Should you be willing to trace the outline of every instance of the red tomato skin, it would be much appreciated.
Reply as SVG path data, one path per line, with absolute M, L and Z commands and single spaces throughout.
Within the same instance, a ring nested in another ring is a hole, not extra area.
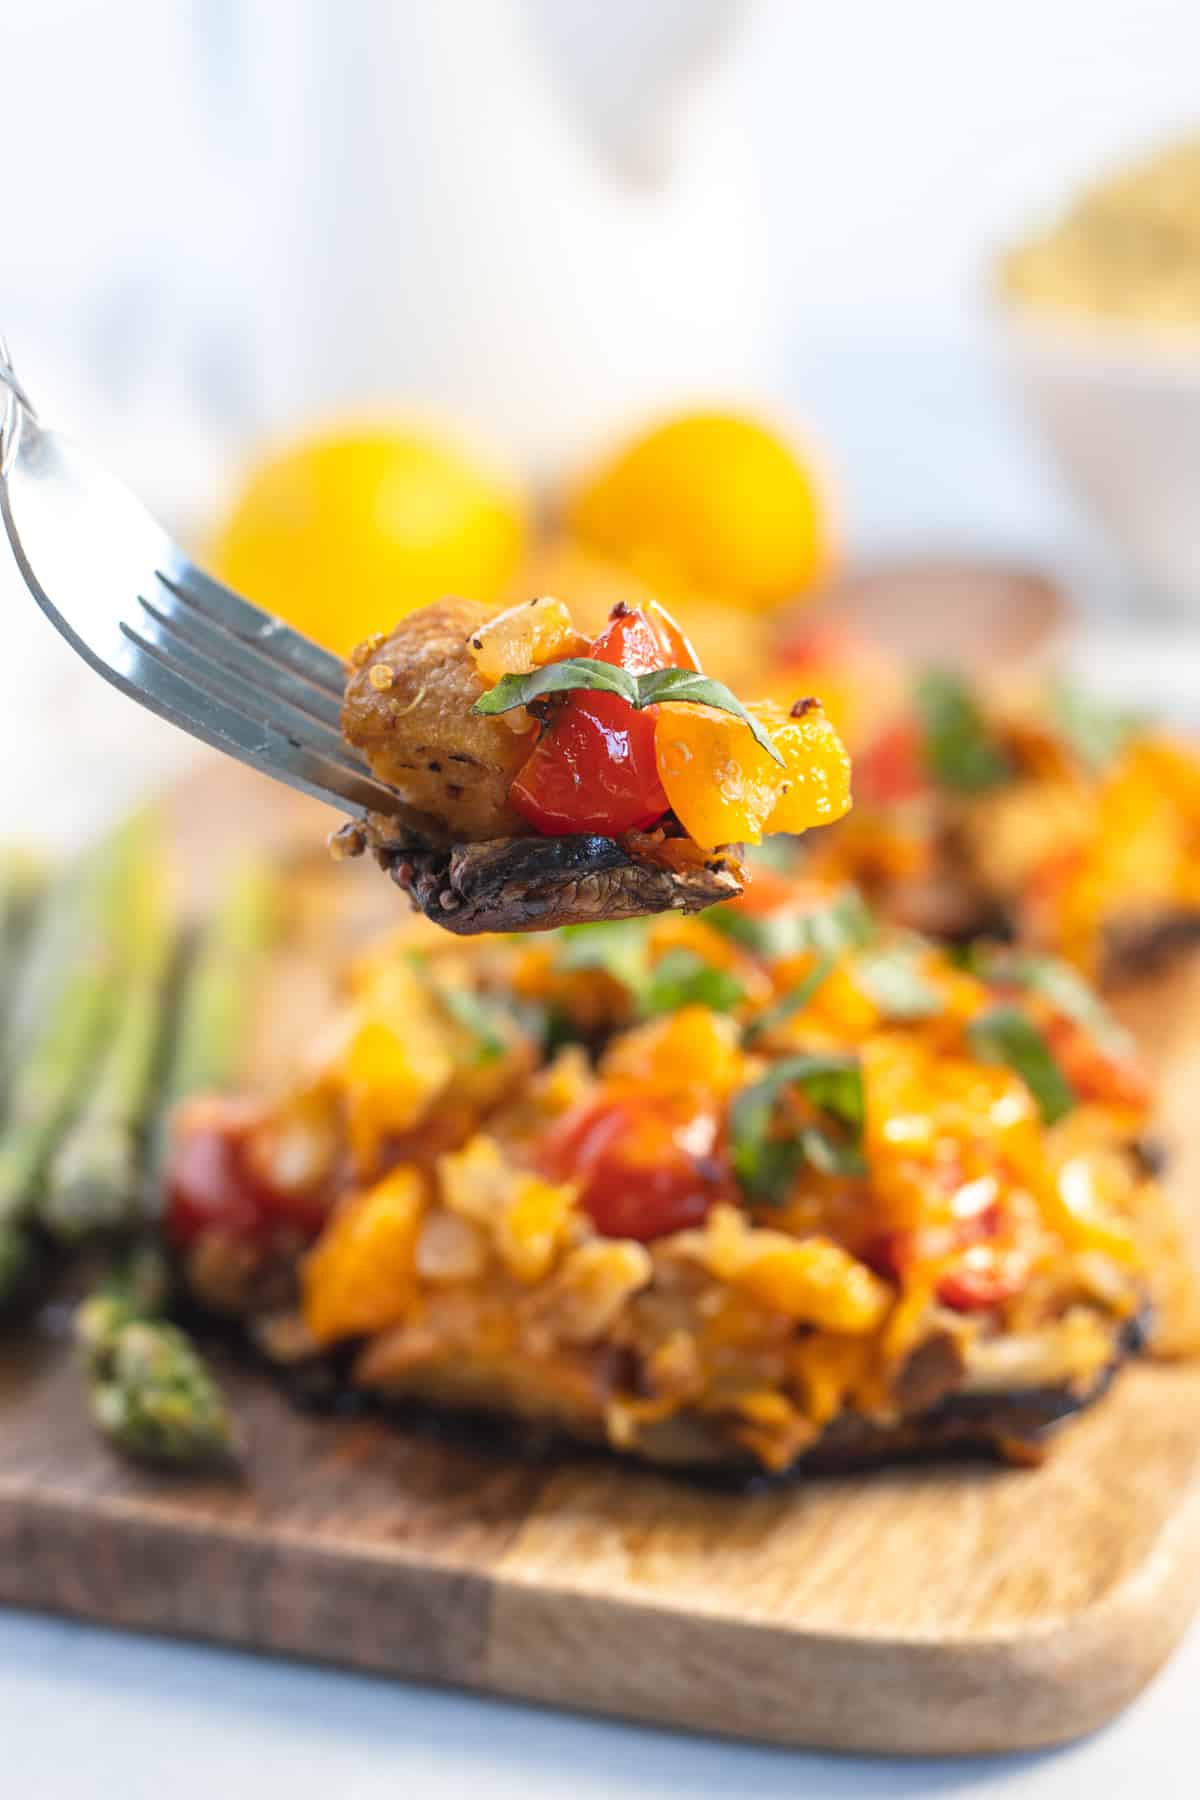
M 894 805 L 916 796 L 928 785 L 923 766 L 919 735 L 913 722 L 906 719 L 895 722 L 856 756 L 854 770 L 855 798 L 868 805 L 879 806 Z
M 186 1103 L 178 1115 L 167 1171 L 166 1227 L 170 1239 L 182 1248 L 213 1232 L 264 1248 L 282 1228 L 315 1236 L 326 1210 L 325 1197 L 307 1193 L 291 1193 L 272 1187 L 253 1172 L 246 1154 L 247 1141 L 259 1120 L 258 1110 L 242 1101 L 205 1098 Z
M 582 691 L 569 694 L 550 727 L 543 733 L 511 786 L 510 798 L 515 809 L 543 836 L 592 832 L 607 835 L 650 828 L 668 809 L 668 800 L 658 775 L 655 754 L 653 709 L 637 712 L 617 695 Z M 590 648 L 591 657 L 637 674 L 672 665 L 667 625 L 685 642 L 665 613 L 666 626 L 636 608 L 619 611 Z
M 678 623 L 659 601 L 651 600 L 645 610 L 648 621 L 663 650 L 665 661 L 661 666 L 699 671 L 701 666 L 696 652 L 691 642 Z
M 555 1180 L 571 1179 L 580 1185 L 580 1202 L 601 1235 L 647 1241 L 701 1224 L 712 1205 L 729 1191 L 725 1170 L 716 1159 L 690 1155 L 677 1140 L 684 1121 L 673 1117 L 649 1100 L 623 1097 L 592 1102 L 563 1118 L 544 1142 L 539 1160 L 545 1173 Z
M 966 1264 L 943 1275 L 937 1286 L 938 1300 L 954 1310 L 968 1312 L 989 1310 L 1018 1293 L 1024 1284 L 1025 1271 L 995 1258 L 990 1264 Z
M 257 1240 L 262 1235 L 263 1215 L 259 1200 L 247 1178 L 242 1155 L 244 1133 L 229 1120 L 219 1123 L 215 1121 L 180 1130 L 175 1137 L 168 1166 L 166 1223 L 171 1240 L 185 1247 L 214 1230 L 241 1241 Z

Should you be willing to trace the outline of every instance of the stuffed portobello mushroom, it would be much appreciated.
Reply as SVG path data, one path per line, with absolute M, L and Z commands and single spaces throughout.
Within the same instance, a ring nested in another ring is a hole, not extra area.
M 858 1464 L 970 1446 L 1029 1459 L 1054 1425 L 1098 1399 L 1124 1358 L 1144 1348 L 1170 1355 L 1195 1343 L 1195 1302 L 1147 1133 L 1150 1093 L 1131 1047 L 1083 982 L 1060 964 L 993 951 L 969 964 L 915 935 L 879 925 L 857 895 L 765 872 L 745 896 L 698 919 L 678 915 L 461 941 L 415 920 L 365 953 L 347 975 L 347 998 L 294 1087 L 269 1103 L 202 1099 L 178 1115 L 169 1172 L 168 1227 L 197 1298 L 232 1313 L 282 1361 L 333 1362 L 364 1393 L 527 1420 L 656 1464 L 770 1472 Z

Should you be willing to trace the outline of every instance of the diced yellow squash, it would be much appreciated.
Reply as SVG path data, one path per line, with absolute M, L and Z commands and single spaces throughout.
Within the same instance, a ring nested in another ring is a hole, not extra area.
M 401 1320 L 414 1300 L 414 1252 L 426 1197 L 423 1177 L 413 1168 L 401 1166 L 373 1187 L 346 1199 L 330 1220 L 302 1267 L 303 1311 L 309 1329 L 320 1344 L 381 1331 Z
M 855 1335 L 871 1332 L 882 1323 L 891 1302 L 891 1291 L 871 1270 L 829 1239 L 789 1240 L 784 1233 L 765 1231 L 752 1233 L 744 1262 L 734 1277 L 736 1284 L 762 1305 L 803 1323 L 840 1334 Z M 755 1238 L 770 1240 L 759 1247 L 753 1244 Z
M 655 736 L 658 772 L 672 808 L 690 836 L 705 849 L 738 842 L 757 844 L 774 832 L 798 833 L 840 819 L 850 808 L 850 759 L 835 730 L 816 704 L 795 718 L 773 701 L 753 703 L 746 709 L 765 729 L 784 760 L 780 765 L 759 745 L 744 722 L 732 714 L 705 706 L 666 703 L 658 708 Z

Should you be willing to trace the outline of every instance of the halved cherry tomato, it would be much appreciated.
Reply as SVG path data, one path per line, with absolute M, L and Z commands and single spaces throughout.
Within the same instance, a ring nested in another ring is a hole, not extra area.
M 1028 1277 L 1028 1265 L 1025 1258 L 1015 1251 L 1000 1251 L 978 1244 L 966 1252 L 960 1265 L 944 1274 L 938 1283 L 937 1296 L 943 1304 L 955 1310 L 967 1312 L 989 1310 L 1018 1293 Z
M 177 1117 L 167 1172 L 167 1232 L 176 1244 L 186 1247 L 212 1231 L 241 1242 L 263 1245 L 282 1227 L 315 1236 L 326 1214 L 328 1195 L 311 1191 L 286 1191 L 268 1184 L 255 1172 L 248 1151 L 251 1136 L 263 1117 L 258 1107 L 242 1101 L 205 1097 L 184 1104 Z
M 630 1094 L 602 1099 L 562 1118 L 541 1148 L 540 1160 L 545 1173 L 555 1180 L 572 1179 L 581 1185 L 580 1202 L 602 1235 L 646 1241 L 699 1224 L 715 1201 L 729 1195 L 729 1175 L 715 1150 L 717 1123 L 714 1115 L 695 1111 L 686 1113 L 663 1102 Z
M 571 692 L 520 770 L 509 794 L 514 807 L 539 833 L 552 836 L 594 831 L 608 835 L 651 826 L 668 810 L 668 801 L 657 772 L 653 707 L 638 712 L 617 695 L 586 691 Z M 670 616 L 655 603 L 649 610 L 618 608 L 590 650 L 591 657 L 637 674 L 671 666 L 697 667 L 693 650 Z
M 675 667 L 699 671 L 700 663 L 696 652 L 691 642 L 677 622 L 660 602 L 652 599 L 645 608 L 646 617 L 666 656 L 665 667 Z

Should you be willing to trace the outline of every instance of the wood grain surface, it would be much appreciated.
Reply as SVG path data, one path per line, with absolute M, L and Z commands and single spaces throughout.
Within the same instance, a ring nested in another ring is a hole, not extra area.
M 894 1752 L 983 1751 L 1055 1743 L 1096 1727 L 1130 1700 L 1169 1653 L 1200 1595 L 1200 1369 L 1138 1367 L 1125 1372 L 1109 1399 L 1060 1437 L 1047 1466 L 1033 1472 L 966 1464 L 915 1467 L 743 1493 L 716 1492 L 574 1451 L 530 1463 L 500 1445 L 368 1420 L 301 1415 L 264 1376 L 239 1365 L 225 1374 L 250 1438 L 244 1473 L 224 1478 L 158 1477 L 126 1467 L 93 1437 L 62 1325 L 53 1317 L 40 1336 L 9 1337 L 0 1356 L 0 1600 L 71 1615 L 772 1742 Z M 261 1069 L 280 1065 L 295 1042 L 295 1011 L 326 1003 L 325 978 L 303 946 L 352 942 L 400 904 L 375 871 L 342 869 L 295 888 L 297 943 L 280 967 L 293 1027 L 265 1018 L 254 1055 Z M 330 821 L 235 770 L 218 769 L 181 795 L 176 808 L 189 869 L 198 883 L 231 851 L 258 833 L 311 846 Z M 1200 1194 L 1200 982 L 1193 973 L 1131 999 L 1130 1012 L 1164 1071 L 1164 1128 L 1179 1151 L 1173 1181 L 1182 1204 Z

